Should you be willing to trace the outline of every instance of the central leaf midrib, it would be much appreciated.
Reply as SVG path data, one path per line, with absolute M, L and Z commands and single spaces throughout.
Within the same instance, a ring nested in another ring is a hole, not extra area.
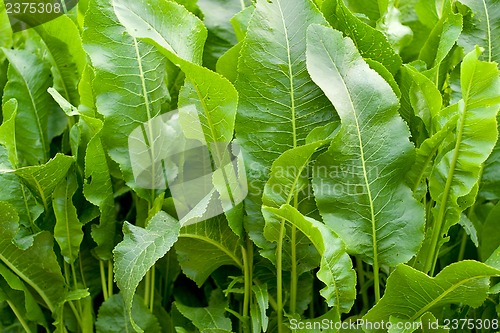
M 7 266 L 23 280 L 31 286 L 40 295 L 47 305 L 49 309 L 49 310 L 54 311 L 54 307 L 52 303 L 48 297 L 42 289 L 33 281 L 29 278 L 22 272 L 6 257 L 2 254 L 0 252 L 0 260 L 4 262 Z M 11 244 L 7 245 L 7 248 L 12 245 Z
M 331 62 L 338 74 L 345 89 L 346 94 L 349 100 L 350 105 L 353 113 L 356 125 L 357 135 L 359 142 L 359 147 L 365 185 L 367 188 L 367 193 L 370 205 L 370 209 L 372 229 L 373 257 L 373 264 L 374 268 L 378 268 L 378 249 L 376 227 L 376 222 L 375 218 L 374 205 L 372 197 L 371 190 L 366 169 L 366 163 L 364 155 L 363 142 L 361 134 L 360 129 L 358 118 L 349 90 L 342 76 L 340 71 L 335 62 L 331 56 L 323 40 L 320 40 Z
M 488 61 L 491 62 L 492 60 L 492 49 L 491 32 L 491 28 L 490 24 L 489 13 L 487 5 L 485 0 L 482 0 L 483 4 L 486 18 L 487 34 L 488 52 Z
M 476 64 L 471 76 L 466 94 L 463 100 L 464 104 L 461 117 L 461 121 L 458 130 L 457 137 L 451 162 L 442 196 L 441 205 L 439 209 L 438 216 L 435 227 L 438 234 L 432 238 L 433 244 L 437 240 L 438 242 L 441 234 L 442 236 L 442 231 L 446 213 L 447 204 L 452 186 L 455 179 L 455 173 L 456 167 L 460 153 L 460 148 L 462 141 L 462 137 L 465 125 L 467 110 L 467 106 L 471 87 L 475 73 Z M 433 250 L 433 258 L 430 258 L 431 262 L 427 264 L 427 268 L 433 271 L 434 259 L 438 254 L 438 250 Z M 457 108 L 461 108 L 459 104 Z M 432 266 L 428 267 L 430 263 Z
M 44 132 L 42 126 L 39 116 L 39 109 L 38 109 L 34 98 L 31 92 L 31 90 L 28 83 L 25 79 L 24 75 L 22 75 L 20 70 L 14 65 L 11 63 L 22 80 L 21 80 L 24 84 L 28 93 L 33 109 L 35 115 L 36 123 L 39 132 L 41 143 L 42 143 L 44 160 L 48 158 L 47 154 L 48 146 L 47 148 L 47 143 L 44 136 Z
M 421 315 L 430 309 L 445 297 L 452 292 L 458 288 L 462 286 L 468 282 L 477 279 L 486 278 L 491 277 L 488 275 L 478 275 L 480 276 L 475 276 L 458 282 L 453 284 L 446 289 L 438 296 L 433 299 L 424 306 L 410 318 L 409 319 L 410 323 L 411 322 L 415 320 Z
M 145 80 L 145 76 L 143 68 L 142 60 L 137 39 L 132 36 L 134 42 L 134 46 L 138 65 L 139 73 L 140 80 L 143 93 L 143 97 L 147 114 L 147 123 L 148 131 L 151 142 L 149 143 L 150 149 L 149 149 L 151 160 L 151 186 L 154 187 L 156 182 L 155 150 L 154 143 L 154 139 L 152 127 L 150 121 L 152 120 L 152 116 L 149 101 L 148 92 Z M 152 201 L 154 201 L 154 188 L 152 191 Z
M 295 104 L 294 79 L 293 67 L 292 64 L 290 43 L 288 35 L 288 31 L 285 20 L 283 11 L 282 10 L 280 1 L 277 1 L 277 4 L 280 11 L 280 16 L 282 21 L 284 32 L 286 44 L 287 57 L 288 67 L 288 74 L 290 86 L 289 85 L 290 95 L 290 101 L 291 103 L 290 108 L 291 112 L 292 138 L 292 145 L 294 149 L 297 145 L 296 113 Z

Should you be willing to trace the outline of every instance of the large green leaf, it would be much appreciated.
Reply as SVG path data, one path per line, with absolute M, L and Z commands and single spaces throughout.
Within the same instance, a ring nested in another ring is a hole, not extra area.
M 496 118 L 500 105 L 500 79 L 497 64 L 484 62 L 478 60 L 480 53 L 479 48 L 466 56 L 461 66 L 461 80 L 463 99 L 458 103 L 444 109 L 436 120 L 441 123 L 458 114 L 458 119 L 455 137 L 445 142 L 448 149 L 442 149 L 436 159 L 429 183 L 431 198 L 436 201 L 436 206 L 432 209 L 433 215 L 433 223 L 432 236 L 428 233 L 427 237 L 431 237 L 430 251 L 424 270 L 429 271 L 434 268 L 439 248 L 444 241 L 443 236 L 447 234 L 449 228 L 459 222 L 460 212 L 473 204 L 473 200 L 463 200 L 471 194 L 478 183 L 482 164 L 490 154 L 498 138 Z
M 96 323 L 96 333 L 115 333 L 132 332 L 134 328 L 132 326 L 130 322 L 123 296 L 120 294 L 112 296 L 102 304 L 99 310 Z M 131 312 L 132 317 L 139 327 L 147 333 L 156 333 L 160 332 L 160 327 L 157 318 L 144 305 L 140 298 L 136 297 L 134 300 Z
M 177 240 L 179 234 L 180 226 L 178 221 L 161 210 L 151 219 L 145 229 L 131 224 L 127 222 L 123 226 L 124 240 L 117 245 L 113 251 L 115 260 L 114 264 L 115 280 L 123 295 L 126 310 L 130 316 L 133 299 L 137 287 L 144 276 L 155 263 L 159 259 L 164 256 Z M 131 323 L 138 332 L 141 329 L 132 321 Z
M 424 214 L 422 207 L 413 197 L 411 191 L 404 182 L 405 175 L 414 158 L 414 149 L 409 140 L 409 130 L 397 113 L 398 101 L 390 86 L 364 62 L 351 40 L 330 28 L 312 24 L 308 31 L 307 67 L 312 77 L 333 103 L 341 119 L 341 128 L 327 152 L 319 157 L 315 166 L 314 183 L 315 194 L 319 209 L 325 221 L 344 241 L 350 253 L 360 255 L 367 262 L 373 264 L 376 271 L 381 264 L 392 266 L 408 261 L 417 251 L 423 238 Z
M 500 271 L 482 263 L 474 261 L 463 261 L 449 265 L 445 268 L 434 278 L 430 277 L 423 273 L 405 265 L 398 266 L 388 279 L 386 292 L 383 297 L 363 318 L 368 321 L 375 322 L 387 321 L 392 316 L 402 319 L 406 319 L 411 322 L 416 321 L 426 312 L 436 310 L 444 305 L 451 304 L 461 304 L 476 307 L 480 306 L 485 300 L 488 295 L 490 276 L 500 276 Z M 370 332 L 377 330 L 366 330 Z
M 370 26 L 362 21 L 353 14 L 349 10 L 345 5 L 343 0 L 325 0 L 322 4 L 321 8 L 326 18 L 332 26 L 332 27 L 341 31 L 355 42 L 358 50 L 363 57 L 372 59 L 381 63 L 394 75 L 399 69 L 402 63 L 401 59 L 393 49 L 386 37 L 382 32 Z
M 201 286 L 212 273 L 218 268 L 224 265 L 233 265 L 243 270 L 243 262 L 239 240 L 238 238 L 227 225 L 227 222 L 221 217 L 217 217 L 212 219 L 184 227 L 181 230 L 178 241 L 175 245 L 175 249 L 184 274 Z
M 61 250 L 61 252 L 66 262 L 71 264 L 79 257 L 80 245 L 83 239 L 83 226 L 79 221 L 76 209 L 73 203 L 73 197 L 78 187 L 76 176 L 74 172 L 69 172 L 65 180 L 61 181 L 56 187 L 52 196 L 52 203 L 56 219 L 56 224 L 54 230 L 54 236 Z
M 105 151 L 101 138 L 102 122 L 99 120 L 82 116 L 83 120 L 95 126 L 94 136 L 90 140 L 87 146 L 85 157 L 85 181 L 83 187 L 83 191 L 86 199 L 93 204 L 99 207 L 100 213 L 100 224 L 92 227 L 92 236 L 98 246 L 94 249 L 97 255 L 101 260 L 109 260 L 112 256 L 111 252 L 115 244 L 116 225 L 115 222 L 116 209 L 115 209 L 113 188 L 109 169 Z
M 253 241 L 260 247 L 270 247 L 262 234 L 264 224 L 260 210 L 262 192 L 273 161 L 286 151 L 303 144 L 308 133 L 315 127 L 323 125 L 336 118 L 335 112 L 321 91 L 312 81 L 306 70 L 305 55 L 306 27 L 312 23 L 326 24 L 325 20 L 312 2 L 305 0 L 285 0 L 267 1 L 258 1 L 241 48 L 238 66 L 238 77 L 235 84 L 240 96 L 236 125 L 236 138 L 243 148 L 249 181 L 249 197 L 245 206 L 248 216 L 246 227 Z
M 54 79 L 54 87 L 70 102 L 75 105 L 78 105 L 80 100 L 77 88 L 80 77 L 83 71 L 86 60 L 86 56 L 82 46 L 82 42 L 80 34 L 76 25 L 68 16 L 63 15 L 42 25 L 35 27 L 35 29 L 42 39 L 47 51 L 47 56 L 52 66 L 52 71 Z
M 233 188 L 229 191 L 225 185 L 238 182 L 230 181 L 235 179 L 235 172 L 226 167 L 228 161 L 227 157 L 227 147 L 233 136 L 238 96 L 236 90 L 229 81 L 220 75 L 197 64 L 197 59 L 176 45 L 176 41 L 172 39 L 171 31 L 179 26 L 177 20 L 170 19 L 159 20 L 155 18 L 160 14 L 164 17 L 172 16 L 174 12 L 179 16 L 189 16 L 186 10 L 167 2 L 158 7 L 147 6 L 149 0 L 142 0 L 142 6 L 121 0 L 114 0 L 115 11 L 120 21 L 134 37 L 154 44 L 173 63 L 179 66 L 186 76 L 186 82 L 179 92 L 180 122 L 183 122 L 186 116 L 196 116 L 190 122 L 186 137 L 196 139 L 207 145 L 211 152 L 216 167 L 221 169 L 222 176 L 219 183 L 216 179 L 217 173 L 214 177 L 214 185 L 222 197 L 223 192 L 229 192 L 229 197 L 233 206 L 243 199 L 236 194 Z M 205 38 L 205 31 L 201 22 L 193 20 L 190 26 L 187 21 L 183 29 L 196 39 L 197 43 L 201 45 Z M 228 214 L 228 218 L 232 229 L 239 235 L 242 228 L 240 219 Z M 194 107 L 197 113 L 187 115 L 184 111 L 190 110 Z M 155 161 L 151 164 L 157 164 L 160 169 L 162 161 Z M 200 131 L 196 127 L 196 121 L 202 125 Z
M 127 29 L 128 33 L 138 38 L 148 39 L 158 44 L 180 58 L 192 63 L 201 65 L 203 48 L 206 39 L 207 33 L 206 29 L 200 20 L 183 7 L 173 2 L 166 1 L 144 0 L 133 2 L 127 2 L 123 0 L 112 0 L 114 10 L 120 21 Z M 161 21 L 156 19 L 161 16 Z
M 20 165 L 36 165 L 46 162 L 49 158 L 50 143 L 49 130 L 48 132 L 50 114 L 57 110 L 58 106 L 47 92 L 47 90 L 52 84 L 50 69 L 38 56 L 25 50 L 18 50 L 2 49 L 6 56 L 10 64 L 8 74 L 8 80 L 3 96 L 5 102 L 14 97 L 18 102 L 19 106 L 16 118 L 16 139 Z
M 458 2 L 470 8 L 473 12 L 467 12 L 464 18 L 464 30 L 459 40 L 459 44 L 464 48 L 466 52 L 470 52 L 478 45 L 484 48 L 486 53 L 482 54 L 483 60 L 490 61 L 500 62 L 500 41 L 498 37 L 500 34 L 500 2 L 497 0 L 459 0 Z
M 353 304 L 356 297 L 356 276 L 352 267 L 352 263 L 343 243 L 339 237 L 323 224 L 311 218 L 306 217 L 290 205 L 283 205 L 280 209 L 267 207 L 263 207 L 264 215 L 268 212 L 276 215 L 289 221 L 305 234 L 311 240 L 321 257 L 320 269 L 317 273 L 317 278 L 327 286 L 319 292 L 325 299 L 329 307 L 333 307 L 337 310 L 339 314 L 349 312 Z
M 53 239 L 50 233 L 46 231 L 41 232 L 35 236 L 32 246 L 26 250 L 22 250 L 13 244 L 12 240 L 16 233 L 18 228 L 18 216 L 14 209 L 9 205 L 4 203 L 0 203 L 0 260 L 26 283 L 37 292 L 51 311 L 54 311 L 59 304 L 63 301 L 66 293 L 66 286 L 55 254 L 53 248 Z
M 94 0 L 90 4 L 85 21 L 86 27 L 83 35 L 84 47 L 92 62 L 95 73 L 93 84 L 97 109 L 105 118 L 102 137 L 111 158 L 119 164 L 125 181 L 143 197 L 149 200 L 154 200 L 154 191 L 139 189 L 136 185 L 132 169 L 128 147 L 128 137 L 133 130 L 141 126 L 145 133 L 149 133 L 152 129 L 148 126 L 149 121 L 160 114 L 162 105 L 168 97 L 165 81 L 166 60 L 154 47 L 136 39 L 128 34 L 126 29 L 121 26 L 113 11 L 111 0 Z M 151 152 L 155 157 L 156 151 Z

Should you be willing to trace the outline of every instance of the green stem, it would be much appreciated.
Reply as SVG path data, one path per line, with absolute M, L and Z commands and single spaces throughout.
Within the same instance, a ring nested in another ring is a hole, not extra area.
M 361 313 L 365 313 L 369 308 L 369 302 L 368 295 L 365 288 L 366 283 L 365 274 L 363 266 L 363 261 L 359 258 L 361 257 L 356 257 L 356 268 L 359 285 L 359 289 L 362 297 L 362 304 L 363 304 Z
M 144 298 L 144 303 L 146 307 L 149 307 L 150 294 L 151 276 L 151 270 L 149 270 L 146 274 L 145 279 Z
M 467 232 L 466 234 L 465 230 L 462 230 L 462 236 L 459 253 L 457 262 L 458 261 L 462 261 L 464 258 L 466 248 L 468 237 Z
M 31 329 L 30 328 L 18 310 L 15 306 L 10 300 L 6 300 L 7 303 L 10 307 L 16 316 L 18 320 L 24 329 L 27 333 L 32 333 Z
M 78 312 L 74 305 L 73 301 L 69 301 L 68 303 L 78 323 L 79 327 L 83 327 L 83 325 L 81 317 Z
M 292 225 L 291 232 L 291 267 L 290 296 L 290 313 L 294 314 L 296 312 L 297 294 L 298 277 L 297 274 L 297 264 L 296 241 L 296 237 L 297 229 L 295 225 Z
M 280 228 L 280 232 L 279 239 L 277 244 L 276 257 L 277 281 L 277 313 L 278 329 L 278 333 L 283 333 L 283 279 L 282 262 L 282 258 L 283 240 L 285 236 L 285 221 L 286 220 L 282 219 Z
M 155 269 L 155 265 L 153 265 L 153 266 L 151 269 L 151 275 L 150 294 L 150 299 L 149 308 L 152 313 L 154 308 L 155 281 L 156 270 Z
M 73 279 L 74 289 L 76 290 L 78 289 L 78 285 L 76 271 L 74 264 L 75 263 L 71 263 L 70 265 L 72 277 Z M 83 309 L 80 300 L 78 300 L 77 303 L 78 309 L 80 316 L 83 316 Z
M 104 262 L 101 260 L 99 260 L 100 267 L 101 285 L 103 291 L 103 295 L 105 302 L 109 297 L 106 283 L 106 279 L 104 267 Z
M 250 333 L 249 318 L 249 308 L 251 297 L 251 267 L 249 264 L 250 260 L 249 255 L 247 251 L 244 246 L 241 246 L 244 268 L 244 297 L 242 313 L 243 321 L 242 326 L 243 324 L 243 329 L 245 333 Z
M 110 298 L 113 294 L 113 265 L 111 260 L 108 260 L 108 294 Z
M 380 287 L 379 268 L 378 261 L 374 261 L 373 267 L 374 273 L 374 281 L 375 299 L 375 303 L 379 303 L 377 302 L 380 301 L 381 298 Z

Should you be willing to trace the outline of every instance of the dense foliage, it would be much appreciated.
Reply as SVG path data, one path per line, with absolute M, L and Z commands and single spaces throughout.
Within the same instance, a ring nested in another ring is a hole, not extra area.
M 246 332 L 336 332 L 347 323 L 360 323 L 357 331 L 424 332 L 486 332 L 499 331 L 500 301 L 500 150 L 498 127 L 500 100 L 500 1 L 494 0 L 187 0 L 82 0 L 67 14 L 33 28 L 13 33 L 5 5 L 0 1 L 0 89 L 1 93 L 0 158 L 0 331 L 5 332 Z M 166 163 L 162 154 L 196 139 L 208 147 L 209 159 L 221 171 L 208 178 L 213 190 L 186 214 L 180 214 L 172 181 L 190 175 Z M 154 119 L 174 119 L 177 111 L 187 139 L 169 140 L 172 126 Z M 204 219 L 215 202 L 225 202 L 224 213 Z M 233 184 L 247 184 L 248 194 L 242 203 Z M 236 157 L 233 168 L 225 168 L 231 146 Z M 148 181 L 137 178 L 137 166 Z

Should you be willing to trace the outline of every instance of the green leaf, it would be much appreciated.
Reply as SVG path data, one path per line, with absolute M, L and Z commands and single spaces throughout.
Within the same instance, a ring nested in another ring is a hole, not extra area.
M 179 239 L 175 245 L 176 253 L 184 274 L 201 286 L 212 273 L 218 268 L 224 265 L 230 265 L 235 266 L 243 270 L 243 262 L 239 239 L 228 226 L 226 221 L 221 217 L 217 217 L 212 219 L 183 227 L 180 232 Z
M 476 228 L 473 222 L 472 222 L 463 212 L 460 217 L 459 224 L 462 226 L 466 233 L 469 237 L 476 247 L 479 247 L 479 242 Z
M 55 189 L 52 198 L 52 203 L 56 219 L 56 222 L 54 230 L 54 237 L 61 249 L 61 253 L 67 263 L 72 264 L 79 256 L 80 245 L 83 239 L 83 226 L 79 221 L 76 209 L 73 203 L 73 197 L 78 188 L 76 176 L 73 172 L 69 172 L 65 180 L 62 180 Z
M 326 301 L 329 307 L 335 307 L 339 314 L 349 312 L 353 304 L 356 297 L 356 277 L 349 255 L 346 253 L 344 245 L 340 238 L 327 227 L 323 224 L 311 218 L 305 217 L 301 213 L 291 206 L 286 204 L 279 208 L 263 207 L 264 214 L 271 213 L 289 221 L 305 234 L 314 245 L 321 257 L 320 269 L 317 273 L 317 278 L 326 285 L 320 292 Z
M 19 105 L 16 120 L 16 139 L 20 165 L 37 165 L 46 162 L 49 158 L 50 140 L 48 128 L 50 115 L 58 109 L 57 105 L 47 91 L 52 84 L 50 69 L 39 57 L 34 54 L 24 50 L 16 50 L 2 49 L 10 64 L 8 72 L 8 80 L 3 96 L 3 100 L 7 101 L 12 98 L 16 99 Z
M 425 272 L 431 270 L 435 264 L 440 245 L 444 242 L 443 236 L 447 234 L 449 228 L 459 222 L 460 212 L 471 206 L 473 202 L 463 202 L 462 198 L 472 193 L 478 182 L 482 164 L 490 154 L 497 140 L 498 136 L 496 119 L 500 104 L 500 79 L 497 64 L 478 61 L 480 51 L 477 49 L 466 56 L 461 66 L 461 82 L 464 99 L 459 102 L 443 110 L 438 118 L 438 122 L 443 122 L 458 113 L 458 119 L 455 137 L 451 142 L 446 142 L 447 146 L 451 145 L 451 149 L 442 149 L 438 155 L 429 181 L 430 195 L 437 205 L 432 209 L 433 215 L 433 228 L 431 239 L 430 253 L 425 268 Z
M 266 312 L 269 307 L 269 295 L 268 290 L 266 284 L 254 283 L 252 290 L 255 296 L 256 301 L 255 306 L 256 312 L 252 315 L 252 319 L 258 318 L 258 323 L 260 323 L 260 327 L 254 324 L 253 327 L 253 331 L 259 333 L 261 332 L 260 328 L 262 328 L 262 331 L 265 332 L 267 331 L 268 325 L 269 320 Z
M 231 18 L 231 22 L 238 40 L 240 42 L 245 38 L 249 23 L 255 8 L 253 5 L 247 7 L 235 15 Z
M 222 75 L 227 78 L 230 82 L 234 83 L 237 78 L 237 71 L 238 61 L 242 46 L 243 46 L 243 42 L 240 42 L 231 48 L 218 59 L 216 66 L 216 72 Z
M 74 158 L 63 154 L 57 154 L 53 159 L 49 160 L 46 164 L 21 168 L 18 169 L 12 172 L 17 175 L 30 190 L 33 194 L 43 205 L 47 212 L 52 194 L 57 186 L 64 178 L 73 164 L 74 162 Z
M 492 152 L 484 164 L 483 169 L 481 181 L 480 180 L 479 196 L 487 200 L 496 200 L 500 199 L 500 140 L 498 140 Z M 497 117 L 497 129 L 500 133 L 500 113 Z
M 485 262 L 485 264 L 486 264 L 497 269 L 500 269 L 500 245 L 490 256 Z
M 207 31 L 201 21 L 183 7 L 173 2 L 158 2 L 154 0 L 142 0 L 135 2 L 127 2 L 123 0 L 112 0 L 115 13 L 128 32 L 137 38 L 146 39 L 150 42 L 156 42 L 160 46 L 176 56 L 189 62 L 201 65 L 203 48 L 207 35 Z M 159 17 L 163 17 L 161 21 L 155 19 Z M 184 24 L 177 24 L 180 22 Z
M 426 63 L 429 70 L 434 69 L 427 74 L 431 77 L 436 85 L 441 89 L 441 82 L 439 77 L 440 73 L 440 67 L 445 58 L 450 52 L 457 41 L 462 30 L 462 15 L 453 13 L 451 7 L 451 3 L 448 3 L 442 16 L 429 35 L 419 54 L 419 59 L 424 61 Z
M 490 256 L 500 245 L 500 235 L 498 232 L 500 225 L 500 203 L 497 203 L 493 209 L 489 213 L 485 221 L 484 221 L 480 235 L 480 245 L 479 249 L 480 257 L 484 260 Z M 500 269 L 500 265 L 498 268 Z
M 417 71 L 414 67 L 405 64 L 405 69 L 410 75 L 413 81 L 409 93 L 410 102 L 415 115 L 422 120 L 428 133 L 433 133 L 431 125 L 431 120 L 438 114 L 442 107 L 442 96 L 434 83 L 423 74 Z
M 5 6 L 2 0 L 0 3 L 0 47 L 10 48 L 13 42 L 12 38 L 13 34 L 8 15 L 7 15 Z M 5 59 L 4 54 L 0 51 L 0 65 Z
M 314 81 L 318 84 L 333 103 L 341 119 L 341 129 L 326 153 L 318 157 L 314 170 L 314 190 L 319 209 L 327 225 L 335 231 L 346 244 L 349 253 L 358 254 L 377 269 L 381 263 L 393 266 L 407 261 L 417 252 L 423 238 L 424 214 L 422 207 L 413 197 L 410 189 L 404 183 L 405 172 L 413 163 L 414 149 L 409 140 L 409 130 L 397 113 L 398 101 L 390 86 L 364 62 L 351 40 L 343 37 L 341 33 L 318 25 L 312 25 L 308 30 L 308 69 Z
M 169 97 L 165 81 L 166 60 L 154 47 L 136 39 L 128 34 L 126 29 L 121 26 L 113 11 L 111 0 L 94 0 L 90 3 L 85 20 L 86 27 L 83 35 L 84 47 L 92 62 L 95 73 L 93 84 L 97 110 L 104 116 L 104 126 L 102 132 L 102 138 L 111 158 L 119 164 L 125 181 L 142 197 L 153 202 L 155 195 L 150 190 L 137 188 L 133 174 L 128 147 L 128 136 L 140 125 L 147 133 L 149 129 L 147 125 L 149 121 L 160 114 L 162 105 Z
M 437 24 L 439 20 L 442 15 L 442 12 L 438 13 L 437 3 L 439 3 L 435 0 L 419 0 L 415 5 L 415 11 L 418 16 L 419 20 L 427 27 L 431 29 Z M 441 10 L 443 10 L 444 5 L 440 5 L 442 6 Z M 443 0 L 443 4 L 445 3 Z
M 431 174 L 435 159 L 439 148 L 448 136 L 453 135 L 453 131 L 456 127 L 458 117 L 454 116 L 436 133 L 422 142 L 420 146 L 416 151 L 416 158 L 407 175 L 406 174 L 407 183 L 412 190 L 416 199 L 420 201 L 423 200 L 428 191 L 427 180 Z
M 265 206 L 279 209 L 282 205 L 289 204 L 305 212 L 304 206 L 309 205 L 315 206 L 311 198 L 312 188 L 310 183 L 311 169 L 310 165 L 313 155 L 320 147 L 325 145 L 330 140 L 322 140 L 288 150 L 276 159 L 272 165 L 269 179 L 265 186 L 262 201 Z M 282 266 L 284 270 L 291 270 L 291 266 L 294 265 L 292 254 L 295 250 L 295 258 L 301 258 L 297 265 L 296 271 L 298 276 L 318 266 L 319 260 L 317 253 L 311 246 L 310 240 L 301 233 L 296 233 L 285 228 L 283 219 L 270 214 L 263 213 L 266 222 L 264 232 L 266 239 L 276 244 L 276 246 L 261 251 L 262 255 L 275 263 L 279 255 L 276 251 L 281 251 L 286 255 L 282 255 Z M 335 122 L 338 127 L 339 123 Z
M 39 324 L 47 328 L 46 320 L 39 305 L 37 303 L 31 292 L 21 280 L 21 279 L 10 270 L 2 264 L 0 264 L 0 302 L 2 299 L 2 292 L 3 292 L 8 302 L 17 307 L 18 311 L 22 311 L 22 317 L 28 320 L 37 322 Z
M 212 154 L 215 165 L 221 169 L 220 181 L 215 180 L 214 185 L 222 197 L 226 191 L 233 207 L 244 198 L 227 184 L 237 183 L 231 180 L 237 178 L 236 172 L 227 167 L 227 148 L 233 136 L 237 105 L 238 95 L 235 89 L 229 81 L 220 75 L 191 61 L 170 40 L 170 31 L 178 26 L 177 20 L 164 20 L 159 24 L 160 20 L 155 20 L 158 8 L 146 5 L 146 0 L 140 10 L 129 3 L 122 0 L 114 0 L 116 13 L 122 23 L 134 37 L 147 41 L 157 46 L 162 53 L 168 57 L 170 61 L 179 66 L 186 76 L 186 81 L 179 93 L 179 106 L 181 113 L 195 107 L 197 112 L 197 118 L 190 121 L 201 123 L 201 131 L 194 129 L 189 134 L 208 146 Z M 184 28 L 202 43 L 205 37 L 202 23 L 193 20 L 194 28 L 187 25 Z M 188 15 L 185 10 L 166 2 L 161 8 L 165 16 L 171 15 L 172 10 L 180 15 Z M 238 234 L 242 234 L 241 219 L 235 218 L 231 214 L 227 214 L 231 228 Z M 161 169 L 161 161 L 156 161 L 151 164 L 158 164 L 157 169 Z M 155 156 L 152 151 L 151 155 Z
M 49 232 L 44 231 L 34 236 L 33 244 L 28 250 L 22 250 L 13 244 L 12 240 L 16 233 L 18 228 L 18 217 L 13 207 L 5 203 L 0 203 L 0 236 L 0 261 L 16 274 L 26 283 L 37 292 L 51 311 L 55 310 L 59 303 L 63 301 L 66 293 L 66 288 L 56 256 L 53 250 L 53 238 Z
M 399 69 L 402 63 L 401 59 L 391 46 L 386 36 L 381 32 L 370 26 L 362 21 L 352 13 L 349 10 L 345 5 L 343 0 L 324 0 L 321 7 L 322 11 L 332 27 L 341 31 L 355 42 L 358 50 L 364 58 L 369 58 L 382 64 L 394 75 Z
M 482 55 L 482 59 L 488 61 L 494 61 L 500 64 L 500 42 L 498 37 L 500 34 L 500 7 L 497 0 L 459 0 L 458 2 L 470 8 L 471 12 L 466 13 L 464 20 L 464 30 L 458 42 L 464 48 L 466 53 L 473 51 L 476 45 L 483 47 L 486 52 Z
M 248 30 L 241 49 L 238 67 L 238 78 L 235 84 L 240 96 L 236 125 L 236 137 L 244 152 L 245 162 L 248 171 L 249 194 L 245 207 L 248 216 L 245 226 L 255 244 L 261 248 L 272 247 L 262 234 L 264 223 L 261 212 L 261 196 L 272 164 L 276 158 L 289 149 L 302 145 L 310 131 L 315 127 L 324 125 L 337 118 L 335 112 L 319 88 L 313 83 L 306 70 L 305 55 L 306 27 L 312 23 L 326 24 L 325 20 L 312 2 L 301 0 L 276 0 L 274 1 L 258 1 L 255 10 L 248 26 Z
M 117 245 L 113 251 L 114 255 L 114 266 L 115 280 L 123 295 L 126 309 L 130 315 L 132 307 L 133 297 L 137 287 L 142 279 L 150 268 L 154 265 L 157 260 L 164 256 L 177 240 L 179 234 L 180 226 L 179 222 L 161 210 L 149 222 L 145 229 L 140 227 L 135 226 L 127 222 L 123 225 L 124 240 Z M 136 330 L 140 332 L 139 327 L 132 321 L 132 325 Z
M 16 137 L 16 130 L 15 126 L 18 109 L 18 103 L 16 99 L 12 98 L 4 103 L 2 106 L 3 123 L 0 126 L 0 144 L 6 148 L 8 152 L 8 156 L 10 161 L 13 166 L 18 166 L 18 159 Z
M 100 306 L 96 323 L 96 333 L 113 333 L 132 332 L 134 328 L 131 325 L 124 300 L 123 294 L 117 294 L 112 296 Z M 133 303 L 131 313 L 132 318 L 143 331 L 147 333 L 156 333 L 161 332 L 158 320 L 146 307 L 141 299 L 135 296 Z
M 222 292 L 215 290 L 210 296 L 208 307 L 201 308 L 189 307 L 178 302 L 173 303 L 182 315 L 189 319 L 202 333 L 217 333 L 232 332 L 231 320 L 225 316 L 227 304 L 227 300 L 224 299 Z
M 240 1 L 228 0 L 199 0 L 197 3 L 204 14 L 204 23 L 208 30 L 208 35 L 204 52 L 203 62 L 206 67 L 215 70 L 215 66 L 217 61 L 224 53 L 238 42 L 234 31 L 230 21 L 232 17 L 243 9 Z
M 102 122 L 99 120 L 82 116 L 85 122 L 94 127 L 94 135 L 90 140 L 87 146 L 85 157 L 85 179 L 83 187 L 83 192 L 87 200 L 98 207 L 100 211 L 100 224 L 92 226 L 92 237 L 98 246 L 94 250 L 98 257 L 103 260 L 110 260 L 112 257 L 112 250 L 115 246 L 116 222 L 116 213 L 112 183 L 106 155 L 101 138 Z
M 486 299 L 489 288 L 490 276 L 500 276 L 500 271 L 479 262 L 466 260 L 452 264 L 444 268 L 437 276 L 433 278 L 406 265 L 400 265 L 388 278 L 386 291 L 383 297 L 362 319 L 373 322 L 387 321 L 391 315 L 402 319 L 406 319 L 411 322 L 415 321 L 428 311 L 432 311 L 448 304 L 463 304 L 475 308 L 481 305 Z M 376 330 L 366 330 L 371 332 Z
M 4 173 L 0 172 L 0 183 L 2 187 L 0 193 L 0 200 L 8 203 L 14 207 L 18 213 L 21 225 L 25 227 L 34 227 L 34 222 L 42 212 L 44 210 L 37 203 L 27 188 L 23 185 L 18 177 L 11 173 Z M 12 170 L 12 166 L 8 159 L 6 149 L 2 146 L 0 146 L 0 169 Z M 2 126 L 7 123 L 5 121 Z
M 61 93 L 64 98 L 74 105 L 78 105 L 80 100 L 79 94 L 77 88 L 80 77 L 83 71 L 86 60 L 86 56 L 82 46 L 82 40 L 78 29 L 74 22 L 65 14 L 55 19 L 34 28 L 42 39 L 47 51 L 46 55 L 51 63 L 55 89 Z

